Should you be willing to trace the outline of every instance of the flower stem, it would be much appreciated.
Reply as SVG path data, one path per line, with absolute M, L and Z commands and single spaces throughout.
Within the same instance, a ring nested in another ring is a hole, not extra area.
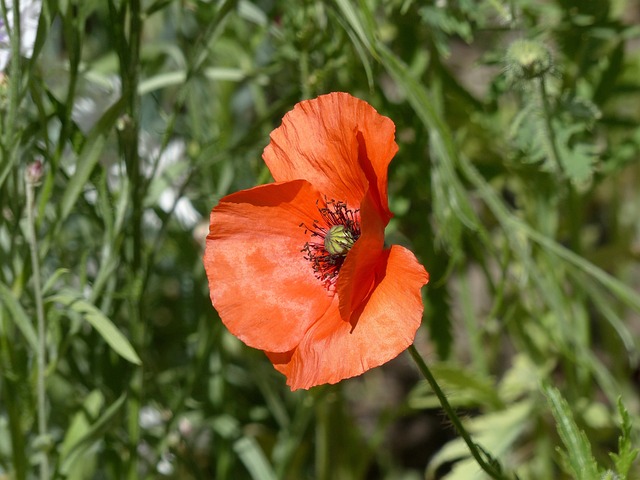
M 551 147 L 552 160 L 560 174 L 564 173 L 563 165 L 560 156 L 555 134 L 552 123 L 552 113 L 544 75 L 542 75 L 538 80 L 541 100 L 543 108 L 543 114 L 547 137 Z
M 46 413 L 46 387 L 45 383 L 46 361 L 46 335 L 42 291 L 40 279 L 39 261 L 37 239 L 35 231 L 34 204 L 34 198 L 35 182 L 27 178 L 26 183 L 27 217 L 27 230 L 31 256 L 32 272 L 37 319 L 37 334 L 38 338 L 37 349 L 37 408 L 39 443 L 42 448 L 39 465 L 40 479 L 45 480 L 49 479 L 48 445 L 46 441 L 48 431 Z
M 504 474 L 499 463 L 477 444 L 473 440 L 462 424 L 460 419 L 455 412 L 449 403 L 446 397 L 426 363 L 417 351 L 413 343 L 408 349 L 414 361 L 436 395 L 443 409 L 454 426 L 467 445 L 471 454 L 480 467 L 492 478 L 496 480 L 509 480 L 509 477 Z

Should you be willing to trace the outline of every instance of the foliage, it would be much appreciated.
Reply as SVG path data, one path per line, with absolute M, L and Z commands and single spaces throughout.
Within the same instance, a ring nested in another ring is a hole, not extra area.
M 172 0 L 44 1 L 33 45 L 26 48 L 12 28 L 22 11 L 1 0 L 0 49 L 12 56 L 0 79 L 0 476 L 33 478 L 42 455 L 49 459 L 52 478 L 213 478 L 222 479 L 485 478 L 463 444 L 443 420 L 439 404 L 406 355 L 358 378 L 293 394 L 262 353 L 245 347 L 224 329 L 211 306 L 201 258 L 210 209 L 223 195 L 271 180 L 260 157 L 272 131 L 297 101 L 331 91 L 348 91 L 396 122 L 399 151 L 389 170 L 390 208 L 396 214 L 386 231 L 388 244 L 408 243 L 432 276 L 424 291 L 425 317 L 415 342 L 477 444 L 519 479 L 640 478 L 637 450 L 639 434 L 640 224 L 640 61 L 638 17 L 629 0 L 481 1 L 346 0 L 293 2 L 261 0 Z M 46 434 L 38 425 L 38 310 L 46 318 Z M 29 187 L 35 192 L 35 236 L 31 239 L 27 200 Z M 25 170 L 37 160 L 43 163 L 42 177 L 25 182 Z

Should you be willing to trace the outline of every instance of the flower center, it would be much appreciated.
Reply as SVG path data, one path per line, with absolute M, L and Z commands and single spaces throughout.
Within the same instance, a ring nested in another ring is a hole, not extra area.
M 317 206 L 322 220 L 314 220 L 313 225 L 309 226 L 303 223 L 300 226 L 305 228 L 305 233 L 310 232 L 311 240 L 305 244 L 301 251 L 305 254 L 304 258 L 311 262 L 315 276 L 329 289 L 335 286 L 338 274 L 347 254 L 361 235 L 359 210 L 350 210 L 345 203 L 331 200 L 326 202 L 324 207 Z
M 328 231 L 324 239 L 324 247 L 327 252 L 332 255 L 346 255 L 355 242 L 355 239 L 351 231 L 347 229 L 344 225 L 334 225 Z

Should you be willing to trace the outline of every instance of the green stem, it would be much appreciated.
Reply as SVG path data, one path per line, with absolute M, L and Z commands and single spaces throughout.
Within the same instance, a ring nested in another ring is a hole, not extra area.
M 544 115 L 545 127 L 547 131 L 547 136 L 550 143 L 553 161 L 558 171 L 562 174 L 564 171 L 560 158 L 560 156 L 552 124 L 552 114 L 544 76 L 544 75 L 539 78 L 539 86 Z
M 490 457 L 487 460 L 488 454 L 477 445 L 463 426 L 461 421 L 449 403 L 446 397 L 426 363 L 417 351 L 413 343 L 408 349 L 416 364 L 436 395 L 443 409 L 461 437 L 467 445 L 471 454 L 480 467 L 492 478 L 496 480 L 510 480 L 503 472 L 496 460 Z
M 318 480 L 328 480 L 330 477 L 331 467 L 329 451 L 331 439 L 330 424 L 330 411 L 328 403 L 330 400 L 325 397 L 320 400 L 317 404 L 316 409 L 317 420 L 316 425 L 316 447 L 315 452 L 316 456 L 315 461 L 316 466 L 315 475 Z
M 34 194 L 35 184 L 27 179 L 26 184 L 27 214 L 27 230 L 31 256 L 33 285 L 36 305 L 38 342 L 37 347 L 37 404 L 38 430 L 40 441 L 44 442 L 47 437 L 46 396 L 45 374 L 46 370 L 46 339 L 45 322 L 39 264 L 37 240 L 35 230 L 34 205 Z M 48 453 L 45 444 L 42 444 L 44 449 L 40 458 L 39 472 L 41 480 L 49 480 L 49 472 Z
M 14 132 L 14 123 L 21 96 L 20 54 L 20 12 L 19 5 L 17 2 L 12 9 L 12 17 L 13 27 L 10 34 L 10 45 L 12 60 L 10 64 L 9 81 L 9 99 L 8 112 L 4 126 L 5 128 L 5 145 L 10 145 Z M 9 22 L 6 1 L 2 0 L 2 16 L 3 22 Z
M 306 50 L 300 52 L 300 80 L 302 96 L 303 99 L 307 99 L 311 97 L 311 94 L 309 78 L 309 58 L 308 54 Z
M 140 0 L 132 0 L 119 3 L 109 2 L 110 15 L 113 22 L 114 39 L 119 59 L 125 114 L 121 117 L 119 136 L 120 146 L 126 166 L 129 183 L 129 200 L 131 208 L 130 233 L 131 242 L 130 257 L 126 260 L 129 268 L 128 284 L 129 298 L 128 298 L 130 330 L 134 346 L 144 356 L 146 328 L 142 308 L 144 279 L 142 218 L 143 210 L 143 200 L 146 188 L 141 169 L 138 147 L 140 112 L 140 99 L 138 95 L 142 28 L 142 6 Z M 129 385 L 129 397 L 127 403 L 127 429 L 129 445 L 129 454 L 126 476 L 129 480 L 139 479 L 138 464 L 138 446 L 141 440 L 139 417 L 144 395 L 144 372 L 142 364 L 134 370 Z
M 27 462 L 24 435 L 22 427 L 23 419 L 21 396 L 23 392 L 20 392 L 22 377 L 16 372 L 12 339 L 6 334 L 8 326 L 4 319 L 4 311 L 0 309 L 0 368 L 2 372 L 0 376 L 0 388 L 3 394 L 4 407 L 6 412 L 11 441 L 13 476 L 14 480 L 25 480 L 27 476 Z
M 20 61 L 20 19 L 19 4 L 14 2 L 12 13 L 12 21 L 14 26 L 9 34 L 12 59 L 10 66 L 8 80 L 8 101 L 6 107 L 6 116 L 4 113 L 5 105 L 0 105 L 0 144 L 0 157 L 6 158 L 0 169 L 0 188 L 18 161 L 18 148 L 19 140 L 16 134 L 16 129 L 18 114 L 18 110 L 22 96 L 21 88 L 22 76 Z M 7 3 L 12 3 L 0 0 L 0 12 L 2 21 L 8 23 Z M 4 73 L 0 71 L 0 82 L 7 82 Z

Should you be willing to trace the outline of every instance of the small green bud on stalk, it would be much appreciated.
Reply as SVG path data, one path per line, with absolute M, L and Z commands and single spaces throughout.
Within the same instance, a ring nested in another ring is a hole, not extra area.
M 39 185 L 43 174 L 43 164 L 40 160 L 36 160 L 28 165 L 25 171 L 25 181 L 30 185 L 34 186 Z
M 506 55 L 507 73 L 513 80 L 528 80 L 542 76 L 551 70 L 552 66 L 552 59 L 549 50 L 542 44 L 536 41 L 528 40 L 516 40 L 509 48 Z

